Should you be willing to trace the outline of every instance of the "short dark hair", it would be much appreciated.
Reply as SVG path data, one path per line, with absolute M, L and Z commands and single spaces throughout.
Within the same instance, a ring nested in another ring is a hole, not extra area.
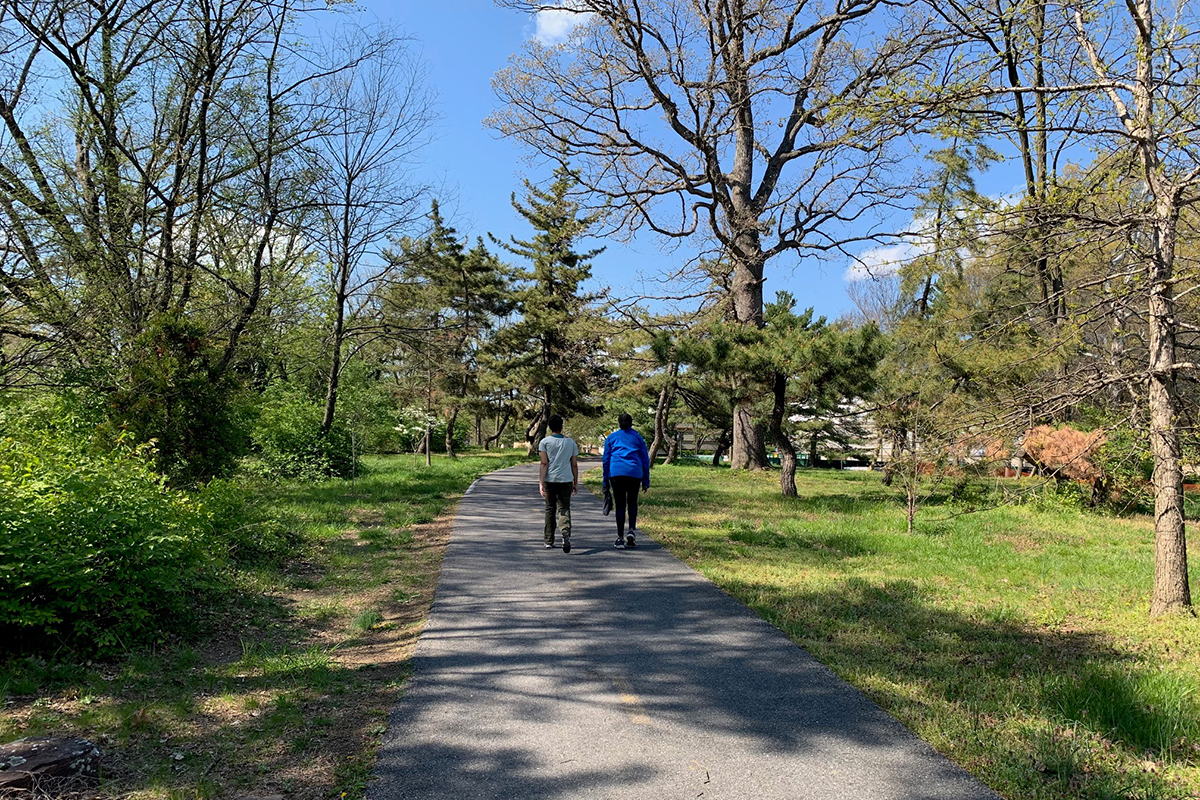
M 561 433 L 563 428 L 563 419 L 559 414 L 554 414 L 549 417 L 548 422 L 549 429 L 554 433 Z
M 627 413 L 621 413 L 618 418 L 619 428 L 627 430 L 631 429 L 633 424 L 633 420 L 631 415 Z

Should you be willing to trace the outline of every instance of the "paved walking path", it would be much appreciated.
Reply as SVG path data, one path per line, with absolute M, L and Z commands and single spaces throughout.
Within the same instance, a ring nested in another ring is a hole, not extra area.
M 997 800 L 996 796 L 939 755 L 769 625 L 647 538 L 635 550 L 616 551 L 614 519 L 601 516 L 600 501 L 583 490 L 574 499 L 573 553 L 543 549 L 535 465 L 522 465 L 482 477 L 460 503 L 428 626 L 420 640 L 408 689 L 391 718 L 369 800 L 573 799 L 846 800 Z

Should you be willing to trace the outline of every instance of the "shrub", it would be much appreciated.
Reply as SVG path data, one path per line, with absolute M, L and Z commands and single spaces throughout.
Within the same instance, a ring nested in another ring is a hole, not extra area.
M 1021 443 L 1028 457 L 1056 477 L 1066 478 L 1093 483 L 1102 477 L 1102 471 L 1094 464 L 1095 452 L 1105 441 L 1105 432 L 1101 430 L 1086 432 L 1067 427 L 1055 428 L 1043 424 L 1026 432 Z
M 201 489 L 197 498 L 205 523 L 212 532 L 212 547 L 216 556 L 222 556 L 239 565 L 254 566 L 278 566 L 294 553 L 301 540 L 300 534 L 286 528 L 264 508 L 253 499 L 250 493 L 234 482 L 215 479 Z
M 156 469 L 177 484 L 192 485 L 230 474 L 249 444 L 245 423 L 238 412 L 238 387 L 225 377 L 214 377 L 212 366 L 217 356 L 200 325 L 172 312 L 157 317 L 143 334 L 134 340 L 125 355 L 127 367 L 120 387 L 109 395 L 108 423 L 100 430 L 114 440 L 128 434 L 138 443 L 155 442 L 154 460 Z
M 329 477 L 350 477 L 359 470 L 353 439 L 342 423 L 336 422 L 327 435 L 321 435 L 322 406 L 312 400 L 301 390 L 286 384 L 278 384 L 264 393 L 257 420 L 251 435 L 260 457 L 259 468 L 264 475 L 277 478 L 301 478 L 314 480 Z
M 1120 427 L 1110 431 L 1107 439 L 1096 453 L 1096 463 L 1103 470 L 1106 486 L 1106 502 L 1121 513 L 1153 508 L 1153 492 L 1151 482 L 1153 462 L 1149 447 L 1148 437 L 1143 433 Z
M 176 629 L 192 617 L 196 594 L 215 586 L 223 567 L 220 559 L 212 559 L 216 519 L 205 510 L 203 498 L 172 489 L 150 468 L 154 455 L 150 447 L 94 454 L 50 438 L 22 442 L 10 437 L 0 439 L 0 643 L 22 649 L 39 643 L 60 642 L 88 651 L 113 651 Z

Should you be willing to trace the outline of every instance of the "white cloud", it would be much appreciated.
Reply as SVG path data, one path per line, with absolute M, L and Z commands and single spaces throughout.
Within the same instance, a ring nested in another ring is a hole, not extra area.
M 844 278 L 848 283 L 893 275 L 911 260 L 929 251 L 928 245 L 911 241 L 902 241 L 897 244 L 877 247 L 868 250 L 857 256 L 844 272 Z
M 533 37 L 540 43 L 547 46 L 558 44 L 566 40 L 574 28 L 587 22 L 592 14 L 571 11 L 559 8 L 538 11 L 535 17 L 535 31 Z

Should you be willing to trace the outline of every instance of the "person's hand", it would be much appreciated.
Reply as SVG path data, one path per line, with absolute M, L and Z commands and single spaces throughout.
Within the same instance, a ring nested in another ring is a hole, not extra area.
M 642 492 L 643 490 L 643 494 L 648 493 L 650 487 L 648 486 L 644 486 Z
M 573 484 L 573 492 L 572 490 L 573 495 L 577 495 L 578 493 L 578 486 L 577 484 Z
M 545 498 L 546 494 L 545 488 L 544 485 L 539 483 L 539 492 L 542 498 Z

